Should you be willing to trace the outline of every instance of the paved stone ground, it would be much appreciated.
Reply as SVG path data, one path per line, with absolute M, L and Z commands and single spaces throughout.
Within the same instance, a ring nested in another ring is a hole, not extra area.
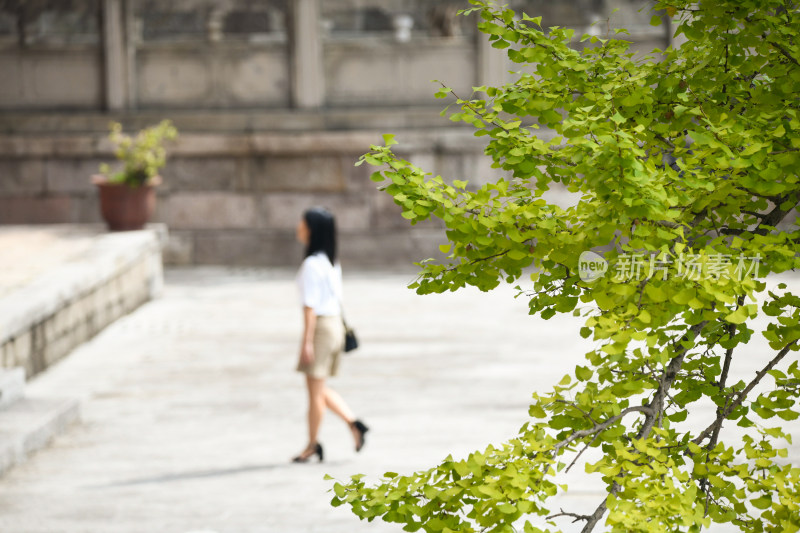
M 513 436 L 525 420 L 531 391 L 544 391 L 579 362 L 590 343 L 576 335 L 579 319 L 560 316 L 546 322 L 526 314 L 525 302 L 507 287 L 488 294 L 468 290 L 452 294 L 420 297 L 405 288 L 413 274 L 350 274 L 345 278 L 346 314 L 359 333 L 363 348 L 345 358 L 342 375 L 331 383 L 372 428 L 363 453 L 355 454 L 347 427 L 331 416 L 325 419 L 321 437 L 327 456 L 323 464 L 291 465 L 288 460 L 303 447 L 305 400 L 302 376 L 293 371 L 301 326 L 292 271 L 205 269 L 169 270 L 164 296 L 122 319 L 28 385 L 32 392 L 80 396 L 84 399 L 83 420 L 32 459 L 0 480 L 0 533 L 125 533 L 396 532 L 398 525 L 360 522 L 347 509 L 329 507 L 331 484 L 322 478 L 326 473 L 340 479 L 361 472 L 376 480 L 384 471 L 408 472 L 431 466 L 450 453 L 457 457 Z M 596 486 L 583 480 L 559 504 L 593 509 L 601 496 Z M 733 370 L 741 376 L 765 357 L 756 341 L 749 356 Z M 800 460 L 800 448 L 793 447 L 790 459 Z M 565 532 L 578 527 L 564 523 Z

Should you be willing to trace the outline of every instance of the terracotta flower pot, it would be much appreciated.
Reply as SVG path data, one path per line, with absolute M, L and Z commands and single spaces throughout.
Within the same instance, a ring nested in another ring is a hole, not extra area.
M 139 187 L 134 187 L 124 184 L 110 182 L 103 176 L 93 176 L 93 181 L 98 188 L 101 214 L 110 231 L 142 230 L 154 212 L 156 199 L 155 188 L 160 182 L 160 178 L 156 177 L 147 184 Z

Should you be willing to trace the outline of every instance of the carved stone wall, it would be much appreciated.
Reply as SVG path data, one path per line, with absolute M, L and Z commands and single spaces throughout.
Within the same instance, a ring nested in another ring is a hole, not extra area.
M 456 14 L 465 2 L 453 0 L 238 0 L 10 0 L 0 4 L 0 72 L 0 110 L 96 110 L 304 108 L 433 104 L 434 78 L 465 94 L 472 86 L 503 81 L 496 76 L 511 69 L 502 54 L 491 54 L 484 39 L 476 35 L 474 15 L 467 17 Z M 533 15 L 542 15 L 544 26 L 557 25 L 575 28 L 578 34 L 622 26 L 629 27 L 636 49 L 667 45 L 667 32 L 649 25 L 649 0 L 574 0 L 570 1 L 516 0 L 514 7 Z M 490 55 L 495 65 L 487 65 L 483 57 Z
M 511 80 L 514 66 L 475 29 L 475 21 L 456 15 L 462 0 L 8 0 L 0 3 L 0 186 L 0 224 L 99 222 L 97 199 L 89 178 L 103 161 L 114 161 L 105 137 L 109 120 L 120 120 L 129 132 L 170 117 L 182 134 L 164 173 L 156 220 L 170 225 L 170 242 L 164 256 L 171 262 L 207 264 L 296 265 L 293 225 L 305 207 L 325 203 L 338 213 L 344 238 L 343 259 L 356 266 L 405 264 L 434 255 L 442 235 L 437 225 L 408 226 L 388 196 L 375 190 L 366 167 L 353 167 L 354 161 L 386 132 L 396 133 L 406 154 L 419 166 L 452 179 L 485 180 L 498 175 L 482 152 L 483 144 L 439 115 L 443 102 L 433 98 L 439 79 L 461 95 L 470 95 L 473 86 L 501 84 Z M 636 11 L 653 0 L 513 0 L 513 7 L 542 18 L 543 26 L 570 26 L 579 34 L 628 25 L 637 50 L 668 44 L 666 31 L 649 25 L 650 13 Z

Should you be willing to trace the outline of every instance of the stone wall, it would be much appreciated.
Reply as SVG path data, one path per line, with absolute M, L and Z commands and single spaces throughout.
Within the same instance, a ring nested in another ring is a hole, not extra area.
M 64 109 L 97 109 L 103 106 L 101 59 L 101 50 L 95 47 L 75 47 L 68 49 L 47 49 L 16 51 L 0 49 L 0 70 L 3 74 L 3 81 L 0 81 L 0 109 L 52 108 L 57 107 Z M 67 71 L 71 74 L 65 77 Z
M 164 184 L 159 188 L 155 221 L 169 226 L 169 242 L 164 253 L 166 261 L 179 264 L 296 265 L 302 252 L 295 242 L 294 229 L 304 209 L 313 205 L 326 205 L 338 215 L 343 263 L 355 266 L 407 266 L 412 262 L 434 256 L 443 240 L 442 230 L 434 223 L 422 223 L 412 228 L 400 215 L 401 209 L 369 179 L 372 167 L 354 165 L 371 144 L 382 142 L 379 132 L 266 133 L 242 134 L 221 132 L 183 134 L 171 150 L 168 164 L 163 171 Z M 43 223 L 100 223 L 96 191 L 89 179 L 102 161 L 114 161 L 104 135 L 72 135 L 64 136 L 0 137 L 0 173 L 7 177 L 0 180 L 0 224 Z M 422 168 L 455 179 L 470 179 L 474 184 L 498 175 L 482 152 L 483 144 L 466 129 L 422 131 L 414 130 L 397 131 L 401 154 Z
M 137 55 L 137 71 L 135 86 L 138 107 L 144 109 L 170 108 L 174 109 L 203 107 L 226 108 L 261 107 L 284 108 L 289 106 L 288 77 L 288 59 L 285 46 L 267 44 L 254 47 L 245 43 L 223 46 L 209 46 L 204 43 L 199 46 L 194 45 L 178 46 L 163 46 L 155 45 L 142 48 Z
M 169 262 L 186 264 L 295 265 L 301 255 L 292 231 L 303 209 L 313 204 L 328 204 L 340 218 L 343 262 L 361 266 L 403 265 L 435 255 L 443 234 L 435 224 L 408 225 L 389 198 L 375 190 L 367 167 L 354 167 L 355 160 L 385 133 L 396 133 L 402 153 L 424 169 L 451 179 L 483 180 L 498 176 L 482 153 L 483 144 L 439 115 L 443 102 L 433 98 L 439 79 L 465 98 L 474 86 L 504 84 L 516 67 L 475 28 L 475 19 L 456 16 L 458 0 L 189 0 L 76 0 L 69 2 L 0 3 L 0 70 L 8 75 L 0 77 L 0 224 L 99 223 L 97 196 L 89 180 L 101 162 L 114 160 L 104 137 L 109 120 L 120 120 L 128 132 L 171 118 L 182 134 L 163 173 L 156 220 L 170 226 L 170 241 L 164 255 Z M 663 48 L 670 40 L 665 30 L 649 26 L 651 0 L 514 0 L 512 7 L 543 18 L 543 26 L 559 25 L 602 34 L 619 24 L 631 27 L 636 49 Z M 604 28 L 590 23 L 609 18 Z
M 0 2 L 0 90 L 0 111 L 70 110 L 241 109 L 305 109 L 432 104 L 432 79 L 440 80 L 466 95 L 473 86 L 502 83 L 513 66 L 476 29 L 476 15 L 457 16 L 466 3 L 458 0 L 272 0 L 175 0 L 168 2 L 148 0 L 72 0 L 68 2 Z M 511 7 L 542 18 L 542 25 L 574 27 L 578 36 L 586 32 L 602 35 L 619 25 L 630 28 L 634 49 L 665 47 L 670 41 L 669 24 L 660 29 L 649 26 L 651 0 L 573 0 L 567 1 L 515 0 Z

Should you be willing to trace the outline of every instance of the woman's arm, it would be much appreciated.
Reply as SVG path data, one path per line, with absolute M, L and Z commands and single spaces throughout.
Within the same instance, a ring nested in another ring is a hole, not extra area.
M 309 365 L 314 363 L 314 336 L 316 324 L 316 315 L 311 307 L 303 306 L 304 328 L 301 342 L 300 359 L 300 363 L 303 365 Z

